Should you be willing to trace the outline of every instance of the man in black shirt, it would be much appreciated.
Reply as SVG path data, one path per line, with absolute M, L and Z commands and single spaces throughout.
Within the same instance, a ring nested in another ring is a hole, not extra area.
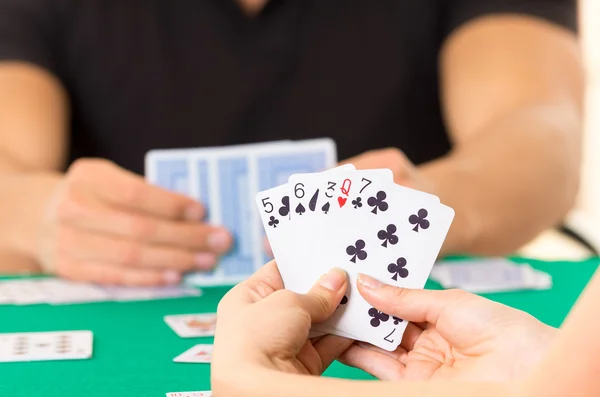
M 576 38 L 575 0 L 300 0 L 128 0 L 0 0 L 0 267 L 41 269 L 74 279 L 135 285 L 150 285 L 177 282 L 184 271 L 210 268 L 232 243 L 227 231 L 201 223 L 203 207 L 188 198 L 147 185 L 141 177 L 144 153 L 151 148 L 214 146 L 281 139 L 301 139 L 328 136 L 335 138 L 341 158 L 350 158 L 358 168 L 388 167 L 394 171 L 396 182 L 434 193 L 456 210 L 456 219 L 443 252 L 498 254 L 508 253 L 560 219 L 574 202 L 578 178 L 583 80 Z

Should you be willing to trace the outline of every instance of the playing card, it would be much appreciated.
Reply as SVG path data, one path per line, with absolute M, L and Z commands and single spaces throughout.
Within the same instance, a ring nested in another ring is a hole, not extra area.
M 289 196 L 291 215 L 284 232 L 280 229 L 276 238 L 272 238 L 276 228 L 269 229 L 267 219 L 262 218 L 286 288 L 299 293 L 306 293 L 320 276 L 336 265 L 347 271 L 349 278 L 349 289 L 331 319 L 324 323 L 314 325 L 312 333 L 328 332 L 369 342 L 388 350 L 393 350 L 399 344 L 406 325 L 403 320 L 380 312 L 368 305 L 356 290 L 356 280 L 359 273 L 366 273 L 386 283 L 413 288 L 423 287 L 447 233 L 454 215 L 453 210 L 441 204 L 436 196 L 393 184 L 391 170 L 349 170 L 344 172 L 309 175 L 292 175 L 287 186 L 278 187 L 280 194 Z M 322 193 L 331 187 L 331 203 L 327 214 L 318 210 Z
M 134 287 L 112 286 L 107 286 L 103 288 L 109 295 L 112 300 L 121 301 L 137 301 L 163 299 L 178 298 L 188 296 L 200 296 L 203 292 L 196 288 L 191 287 L 179 286 L 149 287 Z
M 378 311 L 361 298 L 356 288 L 358 273 L 365 273 L 385 283 L 396 286 L 411 288 L 423 288 L 446 235 L 454 215 L 453 210 L 438 203 L 437 207 L 428 206 L 428 214 L 421 219 L 420 224 L 427 227 L 416 230 L 410 219 L 421 208 L 408 206 L 399 208 L 388 217 L 373 220 L 359 228 L 352 228 L 351 222 L 339 225 L 338 235 L 329 242 L 336 248 L 328 252 L 329 260 L 348 272 L 349 286 L 346 296 L 347 300 L 323 326 L 351 334 L 361 340 L 366 341 L 387 350 L 394 350 L 399 344 L 406 325 L 403 320 Z M 332 251 L 337 251 L 337 261 L 335 255 Z
M 289 189 L 291 189 L 290 200 L 290 211 L 298 221 L 302 221 L 313 216 L 318 216 L 327 215 L 339 208 L 336 201 L 337 197 L 336 193 L 338 188 L 338 176 L 354 171 L 356 170 L 352 164 L 348 164 L 317 173 L 294 174 L 288 179 Z
M 0 362 L 42 361 L 51 360 L 62 360 L 85 359 L 92 357 L 93 336 L 91 331 L 66 331 L 64 332 L 50 332 L 20 333 L 0 334 Z
M 176 357 L 173 361 L 183 363 L 210 363 L 212 360 L 213 349 L 213 345 L 207 344 L 198 344 Z
M 214 336 L 217 318 L 216 313 L 206 313 L 202 314 L 169 315 L 164 317 L 165 322 L 181 337 L 184 338 L 201 337 Z
M 431 273 L 431 278 L 439 283 L 445 288 L 458 288 L 475 293 L 502 292 L 529 289 L 549 289 L 552 285 L 552 277 L 548 274 L 535 269 L 527 264 L 517 264 L 505 258 L 481 258 L 483 259 L 444 262 L 436 264 Z
M 213 392 L 209 391 L 196 391 L 194 392 L 172 392 L 166 393 L 166 397 L 211 397 Z
M 287 141 L 242 145 L 230 147 L 150 151 L 146 157 L 147 180 L 167 189 L 180 192 L 190 196 L 203 203 L 207 213 L 205 221 L 214 225 L 221 225 L 231 232 L 234 238 L 234 247 L 221 259 L 214 271 L 203 273 L 194 273 L 186 277 L 186 283 L 198 285 L 211 285 L 234 284 L 246 278 L 253 273 L 269 259 L 264 251 L 262 242 L 264 234 L 260 225 L 260 218 L 253 204 L 253 199 L 257 192 L 283 184 L 292 173 L 316 172 L 332 167 L 337 159 L 334 142 L 328 138 L 302 141 Z

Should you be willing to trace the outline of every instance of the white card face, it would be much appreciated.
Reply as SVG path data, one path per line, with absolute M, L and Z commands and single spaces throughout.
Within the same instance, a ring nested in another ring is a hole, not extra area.
M 66 331 L 64 332 L 15 333 L 9 334 L 0 334 L 0 362 L 15 362 L 38 361 L 61 360 L 87 359 L 92 357 L 93 339 L 93 335 L 91 331 Z
M 211 397 L 213 392 L 209 391 L 194 391 L 192 392 L 172 392 L 166 393 L 166 397 Z
M 343 175 L 349 172 L 355 171 L 354 165 L 347 164 L 320 173 L 300 174 L 295 174 L 290 177 L 288 181 L 290 193 L 290 210 L 296 222 L 303 221 L 313 216 L 323 216 L 331 213 L 340 207 L 336 204 L 337 176 Z
M 423 288 L 444 240 L 455 213 L 448 207 L 430 202 L 426 207 L 427 214 L 422 217 L 420 224 L 426 227 L 415 230 L 415 223 L 410 221 L 422 208 L 418 202 L 416 206 L 406 205 L 393 211 L 386 217 L 362 223 L 363 227 L 353 229 L 349 222 L 339 226 L 346 232 L 330 242 L 343 254 L 338 255 L 340 266 L 347 271 L 349 278 L 348 302 L 339 309 L 324 325 L 354 335 L 359 339 L 373 344 L 387 350 L 394 350 L 401 341 L 402 335 L 407 324 L 401 319 L 379 312 L 368 304 L 360 295 L 356 288 L 358 273 L 368 274 L 382 282 L 395 286 L 411 288 Z
M 205 337 L 214 336 L 216 327 L 217 316 L 216 313 L 207 313 L 203 314 L 195 314 L 173 315 L 169 315 L 164 317 L 165 322 L 182 338 Z
M 381 313 L 373 313 L 374 317 L 368 315 L 371 309 L 355 290 L 357 273 L 363 272 L 389 283 L 401 281 L 403 286 L 422 289 L 452 220 L 453 210 L 439 204 L 436 197 L 392 184 L 374 184 L 363 200 L 364 206 L 350 206 L 333 215 L 327 222 L 319 223 L 308 222 L 296 230 L 296 241 L 288 249 L 285 258 L 295 262 L 295 268 L 302 268 L 304 283 L 296 282 L 297 292 L 306 292 L 319 276 L 333 266 L 341 267 L 348 272 L 350 281 L 346 304 L 341 305 L 332 318 L 324 324 L 315 326 L 315 330 L 325 330 L 343 336 L 339 331 L 392 351 L 399 343 L 406 323 L 400 320 L 387 317 Z M 403 262 L 400 258 L 406 259 L 411 277 L 404 278 Z M 398 272 L 390 273 L 388 268 L 398 268 Z M 320 253 L 316 259 L 314 252 Z
M 176 357 L 173 361 L 181 363 L 210 363 L 212 360 L 213 349 L 213 345 L 209 344 L 198 344 Z

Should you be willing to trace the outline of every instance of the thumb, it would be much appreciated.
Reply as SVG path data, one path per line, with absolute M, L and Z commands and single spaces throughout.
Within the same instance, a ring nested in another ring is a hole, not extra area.
M 359 274 L 357 283 L 359 292 L 367 302 L 380 311 L 390 315 L 398 317 L 411 322 L 426 322 L 435 325 L 443 312 L 450 307 L 452 303 L 466 295 L 465 291 L 455 290 L 448 290 L 444 291 L 434 290 L 412 289 L 391 286 L 383 283 L 365 274 Z
M 300 302 L 303 307 L 309 314 L 313 323 L 323 322 L 331 316 L 339 304 L 346 291 L 348 282 L 346 273 L 341 268 L 333 268 L 321 277 L 308 293 L 300 296 Z

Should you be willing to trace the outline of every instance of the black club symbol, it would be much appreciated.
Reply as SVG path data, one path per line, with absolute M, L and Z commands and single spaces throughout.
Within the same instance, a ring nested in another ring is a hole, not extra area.
M 399 323 L 404 321 L 404 320 L 398 317 L 394 316 L 392 316 L 394 325 L 398 325 Z
M 356 263 L 357 256 L 359 260 L 363 260 L 367 258 L 367 253 L 364 249 L 366 245 L 366 243 L 362 240 L 360 239 L 355 242 L 355 245 L 351 245 L 346 248 L 346 253 L 351 256 L 350 262 Z
M 367 200 L 368 205 L 374 208 L 370 211 L 375 214 L 377 214 L 377 211 L 385 212 L 388 208 L 388 204 L 385 200 L 387 196 L 385 192 L 383 191 L 378 191 L 376 195 L 371 197 Z
M 401 257 L 397 259 L 396 263 L 392 263 L 388 265 L 388 272 L 392 274 L 392 279 L 396 281 L 399 275 L 402 278 L 406 278 L 409 274 L 409 272 L 405 267 L 407 264 L 406 258 Z
M 412 230 L 416 232 L 419 232 L 419 227 L 421 227 L 421 229 L 428 229 L 430 225 L 430 223 L 426 218 L 428 215 L 428 211 L 425 209 L 420 209 L 417 213 L 410 216 L 409 219 L 410 224 L 416 225 L 415 226 Z
M 389 224 L 386 228 L 385 230 L 380 230 L 377 235 L 380 240 L 383 240 L 382 246 L 387 248 L 388 243 L 392 245 L 395 245 L 399 240 L 395 233 L 397 230 L 396 226 L 392 224 Z
M 348 299 L 346 295 L 344 295 L 341 300 L 340 304 L 338 305 L 336 309 L 340 307 L 338 306 L 345 305 L 346 305 L 348 301 Z
M 279 223 L 279 220 L 273 216 L 270 216 L 270 218 L 268 224 L 268 225 L 274 227 L 272 228 L 276 228 Z
M 278 211 L 281 216 L 286 216 L 289 214 L 290 210 L 290 205 L 289 196 L 284 196 L 281 200 L 282 205 L 279 209 Z
M 377 327 L 382 323 L 380 322 L 385 322 L 389 320 L 389 315 L 379 311 L 378 310 L 374 308 L 370 308 L 368 311 L 368 315 L 373 318 L 370 321 L 371 326 L 373 327 Z
M 362 201 L 361 197 L 358 197 L 354 200 L 352 200 L 352 205 L 353 205 L 355 209 L 362 207 Z

